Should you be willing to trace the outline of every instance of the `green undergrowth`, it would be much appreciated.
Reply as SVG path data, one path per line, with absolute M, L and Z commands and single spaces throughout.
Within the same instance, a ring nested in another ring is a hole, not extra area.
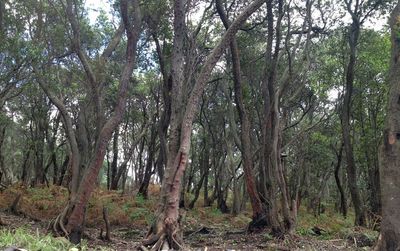
M 317 238 L 324 239 L 340 238 L 342 234 L 340 233 L 344 230 L 351 231 L 354 223 L 354 215 L 350 213 L 346 218 L 339 214 L 334 212 L 327 212 L 316 217 L 310 213 L 306 212 L 306 210 L 299 210 L 298 221 L 296 231 L 299 235 L 308 236 L 308 235 L 313 236 L 317 235 L 312 229 L 316 227 L 322 230 L 320 236 L 319 234 Z
M 158 196 L 159 188 L 154 186 L 147 201 L 143 196 L 130 194 L 123 194 L 119 191 L 109 191 L 102 189 L 96 189 L 88 204 L 87 227 L 100 228 L 104 226 L 103 213 L 103 207 L 108 208 L 108 217 L 112 227 L 125 227 L 142 230 L 147 228 L 154 222 L 159 200 Z M 354 213 L 350 211 L 347 219 L 332 210 L 333 206 L 329 205 L 324 213 L 315 217 L 303 207 L 299 208 L 296 229 L 296 233 L 301 236 L 315 238 L 320 240 L 337 239 L 352 239 L 361 234 L 372 240 L 377 238 L 378 232 L 362 228 L 354 228 Z M 53 186 L 27 189 L 16 186 L 4 191 L 0 197 L 0 210 L 8 209 L 17 194 L 23 194 L 21 201 L 18 205 L 18 210 L 36 218 L 46 221 L 53 219 L 62 210 L 67 199 L 68 192 L 65 188 Z M 204 207 L 200 198 L 194 209 L 184 211 L 182 220 L 185 229 L 197 229 L 201 226 L 217 228 L 222 231 L 238 229 L 245 229 L 251 220 L 251 209 L 249 205 L 245 210 L 236 216 L 222 213 L 215 204 L 209 207 Z M 13 245 L 23 247 L 29 250 L 66 250 L 74 246 L 68 246 L 62 239 L 45 236 L 37 237 L 37 233 L 32 234 L 27 231 L 28 227 L 21 229 L 0 231 L 0 248 Z M 317 228 L 322 230 L 320 234 L 315 233 L 312 228 Z M 266 234 L 264 239 L 269 241 L 272 237 Z M 192 198 L 186 196 L 188 203 Z
M 0 247 L 1 249 L 13 246 L 14 247 L 22 248 L 31 251 L 53 251 L 68 250 L 72 251 L 83 250 L 81 251 L 89 250 L 86 244 L 84 243 L 79 246 L 74 246 L 64 238 L 55 238 L 50 235 L 43 235 L 38 232 L 34 233 L 30 232 L 27 228 L 21 227 L 14 230 L 10 230 L 6 229 L 0 230 Z
M 348 216 L 345 218 L 339 213 L 329 211 L 316 217 L 310 213 L 306 212 L 305 208 L 299 211 L 297 226 L 296 229 L 296 233 L 302 236 L 311 236 L 321 240 L 340 239 L 351 239 L 355 236 L 363 235 L 364 236 L 371 240 L 376 240 L 379 234 L 378 232 L 370 229 L 358 227 L 354 227 L 354 212 L 349 212 Z M 312 229 L 316 227 L 321 230 L 321 234 L 316 234 Z

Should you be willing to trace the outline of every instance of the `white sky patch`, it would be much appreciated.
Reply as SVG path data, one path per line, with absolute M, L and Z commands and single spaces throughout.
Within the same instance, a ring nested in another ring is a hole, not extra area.
M 109 11 L 106 11 L 110 8 L 108 3 L 104 0 L 86 0 L 85 5 L 88 11 L 88 13 L 89 19 L 91 24 L 94 24 L 96 21 L 97 16 L 98 18 L 99 12 L 100 10 L 104 10 L 107 12 Z
M 329 90 L 328 93 L 328 99 L 330 102 L 334 102 L 335 101 L 339 98 L 340 92 L 338 89 L 334 88 L 333 88 Z

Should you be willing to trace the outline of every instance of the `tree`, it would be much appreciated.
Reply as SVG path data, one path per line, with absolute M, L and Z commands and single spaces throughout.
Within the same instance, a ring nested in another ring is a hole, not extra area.
M 216 64 L 229 43 L 246 19 L 265 2 L 261 0 L 257 0 L 251 3 L 232 23 L 219 42 L 211 52 L 205 61 L 188 99 L 185 107 L 183 102 L 182 91 L 184 81 L 183 77 L 183 47 L 185 23 L 185 10 L 184 1 L 180 0 L 174 0 L 174 43 L 172 71 L 173 73 L 172 92 L 176 95 L 171 101 L 171 113 L 170 134 L 167 166 L 162 186 L 160 208 L 155 221 L 142 245 L 151 246 L 154 251 L 164 246 L 177 250 L 182 248 L 183 241 L 179 223 L 179 199 L 182 179 L 187 163 L 189 155 L 193 120 L 198 108 L 200 99 L 210 74 Z
M 239 48 L 235 37 L 234 36 L 230 42 L 230 48 L 234 83 L 235 97 L 235 101 L 239 113 L 241 124 L 241 145 L 243 162 L 245 179 L 248 194 L 249 194 L 253 212 L 252 221 L 249 225 L 249 230 L 253 230 L 259 228 L 263 228 L 268 224 L 265 213 L 265 209 L 262 205 L 255 183 L 253 172 L 253 163 L 251 151 L 250 126 L 248 115 L 243 98 L 243 90 L 241 77 Z M 226 29 L 229 29 L 230 23 L 226 15 L 222 5 L 221 0 L 216 0 L 216 7 L 219 15 Z
M 400 63 L 398 59 L 400 55 L 400 0 L 392 12 L 390 20 L 391 36 L 391 41 L 392 45 L 389 78 L 389 95 L 386 119 L 383 142 L 380 149 L 380 174 L 382 205 L 382 219 L 380 236 L 375 250 L 390 251 L 399 250 L 400 246 L 400 226 L 399 221 L 400 217 L 399 213 L 400 203 L 400 185 L 396 178 L 400 176 L 400 139 L 400 118 L 400 105 L 399 101 L 400 93 Z
M 348 33 L 349 57 L 345 73 L 346 74 L 345 83 L 345 88 L 342 112 L 342 132 L 346 163 L 348 180 L 348 184 L 355 211 L 355 225 L 363 226 L 366 224 L 365 213 L 363 206 L 357 181 L 357 169 L 354 157 L 352 137 L 350 133 L 351 129 L 350 123 L 352 114 L 351 108 L 354 84 L 356 62 L 357 58 L 357 48 L 359 41 L 361 28 L 366 19 L 370 17 L 377 9 L 383 7 L 386 1 L 379 1 L 365 2 L 358 0 L 345 0 L 345 6 L 347 11 L 351 16 L 352 21 L 350 27 L 348 27 Z
M 25 186 L 45 184 L 59 184 L 69 189 L 69 202 L 53 224 L 55 232 L 69 236 L 74 243 L 79 241 L 88 199 L 94 188 L 117 190 L 150 198 L 156 186 L 163 182 L 154 224 L 143 242 L 143 249 L 179 249 L 183 245 L 180 213 L 183 206 L 190 209 L 197 206 L 214 207 L 222 213 L 237 215 L 251 205 L 252 217 L 248 230 L 267 229 L 271 235 L 282 237 L 295 231 L 298 208 L 304 205 L 318 217 L 324 207 L 332 204 L 345 215 L 351 191 L 356 214 L 356 224 L 376 222 L 380 213 L 379 193 L 378 152 L 384 125 L 389 44 L 389 34 L 384 30 L 367 29 L 363 24 L 373 16 L 383 14 L 393 0 L 302 1 L 274 0 L 226 0 L 206 1 L 114 0 L 109 13 L 101 12 L 93 24 L 84 1 L 68 0 L 56 1 L 26 0 L 0 2 L 0 131 L 0 186 L 22 181 Z M 363 218 L 363 211 L 376 218 L 370 221 Z M 203 192 L 205 201 L 198 201 Z
M 118 95 L 113 113 L 109 118 L 102 123 L 101 107 L 99 93 L 99 84 L 96 80 L 96 76 L 93 71 L 88 58 L 83 49 L 81 44 L 80 31 L 76 17 L 77 5 L 74 5 L 73 1 L 67 0 L 66 11 L 74 34 L 73 41 L 73 47 L 79 58 L 82 64 L 95 97 L 100 127 L 93 156 L 84 172 L 81 180 L 79 182 L 79 153 L 74 131 L 72 127 L 72 121 L 67 110 L 60 99 L 52 93 L 46 84 L 41 81 L 41 85 L 48 96 L 61 112 L 69 141 L 72 149 L 72 171 L 71 192 L 68 204 L 56 220 L 54 229 L 68 236 L 73 243 L 80 243 L 83 228 L 86 206 L 91 194 L 95 187 L 97 178 L 101 167 L 102 167 L 107 145 L 111 138 L 113 131 L 117 128 L 123 117 L 125 111 L 127 95 L 127 91 L 136 61 L 136 50 L 141 28 L 141 15 L 138 1 L 129 2 L 125 0 L 121 1 L 120 8 L 124 28 L 127 36 L 126 53 L 126 60 L 119 81 Z M 106 55 L 114 50 L 116 45 L 112 44 L 111 46 L 106 48 L 104 52 Z M 112 39 L 111 43 L 119 42 Z

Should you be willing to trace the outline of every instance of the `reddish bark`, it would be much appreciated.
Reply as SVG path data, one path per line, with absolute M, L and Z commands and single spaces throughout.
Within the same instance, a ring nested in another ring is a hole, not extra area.
M 180 115 L 182 103 L 176 100 L 172 104 L 170 145 L 167 167 L 162 187 L 160 209 L 155 225 L 151 228 L 147 237 L 143 242 L 144 246 L 152 246 L 153 251 L 158 249 L 166 243 L 168 247 L 176 250 L 182 248 L 181 232 L 179 226 L 179 198 L 182 178 L 185 169 L 190 148 L 190 139 L 192 131 L 192 126 L 194 117 L 197 113 L 200 99 L 210 74 L 216 64 L 226 48 L 244 21 L 264 3 L 264 0 L 256 0 L 249 5 L 236 19 L 230 26 L 218 44 L 207 58 L 196 81 L 184 110 L 184 115 L 182 121 Z M 174 6 L 174 15 L 175 13 L 174 28 L 175 34 L 174 41 L 180 41 L 179 36 L 183 35 L 185 10 L 182 0 L 176 0 Z M 183 55 L 182 46 L 177 48 L 174 43 L 175 55 Z M 182 82 L 178 83 L 174 82 L 172 90 L 175 88 L 179 91 L 182 86 Z M 179 66 L 184 66 L 178 63 L 182 62 L 183 58 L 175 58 Z M 183 69 L 182 67 L 176 76 L 183 76 Z
M 138 1 L 132 1 L 133 6 L 129 8 L 127 0 L 121 1 L 121 14 L 128 39 L 127 43 L 126 60 L 120 79 L 117 102 L 113 113 L 101 129 L 98 137 L 94 155 L 83 175 L 82 179 L 78 187 L 76 184 L 77 189 L 76 193 L 71 193 L 70 199 L 68 204 L 61 215 L 56 219 L 56 230 L 62 230 L 65 234 L 70 236 L 70 241 L 74 243 L 80 242 L 81 235 L 83 228 L 86 205 L 96 185 L 97 178 L 101 167 L 103 163 L 107 145 L 111 138 L 114 131 L 121 121 L 125 111 L 128 85 L 134 69 L 136 58 L 136 51 L 137 43 L 141 27 L 141 19 L 139 5 Z M 67 0 L 67 11 L 74 34 L 74 45 L 78 55 L 83 65 L 90 83 L 93 84 L 96 82 L 96 78 L 91 69 L 87 58 L 80 47 L 79 40 L 79 29 L 77 21 L 74 17 L 73 6 L 72 0 Z M 133 14 L 133 24 L 131 16 Z M 72 155 L 73 160 L 76 156 Z M 133 13 L 130 13 L 133 8 Z M 76 176 L 76 172 L 73 174 Z
M 234 81 L 235 100 L 239 114 L 241 123 L 241 135 L 242 153 L 244 173 L 247 191 L 249 195 L 253 213 L 252 217 L 252 221 L 249 225 L 249 230 L 252 231 L 255 229 L 261 228 L 267 225 L 267 221 L 264 208 L 259 197 L 254 178 L 253 171 L 253 163 L 251 151 L 250 129 L 250 123 L 244 103 L 241 76 L 240 62 L 239 49 L 235 37 L 233 37 L 230 43 L 230 47 L 232 60 Z M 216 3 L 219 15 L 226 29 L 229 29 L 229 21 L 223 9 L 221 0 L 217 0 Z

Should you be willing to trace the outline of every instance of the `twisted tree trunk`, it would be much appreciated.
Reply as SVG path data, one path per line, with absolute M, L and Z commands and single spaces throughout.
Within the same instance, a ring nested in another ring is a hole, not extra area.
M 137 43 L 140 34 L 141 26 L 141 18 L 139 5 L 139 1 L 132 1 L 122 0 L 120 4 L 122 18 L 127 36 L 126 61 L 120 77 L 118 95 L 115 107 L 113 113 L 107 121 L 101 124 L 93 156 L 88 166 L 84 171 L 82 178 L 79 183 L 78 175 L 79 171 L 79 154 L 71 119 L 61 100 L 56 97 L 45 84 L 41 84 L 47 95 L 60 111 L 63 117 L 63 121 L 66 128 L 68 139 L 71 145 L 72 152 L 71 156 L 72 170 L 71 193 L 68 203 L 61 214 L 56 219 L 54 225 L 54 230 L 64 235 L 69 236 L 70 241 L 74 243 L 80 242 L 84 224 L 84 219 L 87 203 L 97 183 L 97 177 L 102 166 L 107 146 L 111 138 L 114 131 L 118 126 L 122 119 L 125 111 L 128 88 L 135 64 Z M 67 0 L 66 11 L 74 34 L 73 43 L 74 48 L 83 66 L 93 91 L 98 92 L 96 78 L 92 70 L 87 57 L 80 46 L 79 26 L 76 17 L 76 6 L 72 0 Z M 119 43 L 112 40 L 103 53 L 102 58 L 106 58 Z M 102 104 L 96 103 L 97 110 Z M 118 35 L 121 30 L 117 30 Z
M 242 12 L 230 26 L 218 44 L 207 58 L 196 81 L 186 105 L 185 109 L 181 110 L 183 103 L 173 100 L 172 104 L 171 123 L 171 129 L 168 160 L 161 193 L 160 207 L 155 224 L 151 227 L 149 232 L 142 244 L 145 246 L 150 246 L 152 250 L 157 250 L 163 247 L 178 250 L 183 248 L 183 241 L 179 221 L 179 199 L 182 179 L 188 160 L 193 120 L 197 112 L 201 96 L 211 72 L 226 48 L 240 27 L 252 13 L 256 11 L 264 2 L 264 0 L 255 0 Z M 175 13 L 174 28 L 175 33 L 174 42 L 175 61 L 177 61 L 178 73 L 177 71 L 178 80 L 183 80 L 183 58 L 176 58 L 177 54 L 183 57 L 183 43 L 176 48 L 175 42 L 183 42 L 181 37 L 183 34 L 185 14 L 184 0 L 176 0 L 174 3 L 174 15 Z M 179 94 L 182 90 L 182 82 L 175 82 L 174 80 L 172 90 L 177 87 L 178 94 L 178 99 L 182 100 Z M 183 120 L 179 119 L 182 115 L 178 112 L 184 112 Z

